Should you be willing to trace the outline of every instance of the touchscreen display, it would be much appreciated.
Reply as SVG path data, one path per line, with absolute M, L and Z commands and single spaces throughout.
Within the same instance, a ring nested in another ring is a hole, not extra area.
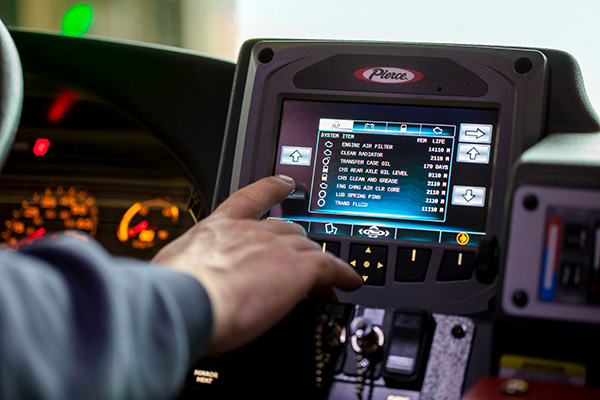
M 302 224 L 309 232 L 327 234 L 454 243 L 473 246 L 485 234 L 498 110 L 486 109 L 343 103 L 296 100 L 283 100 L 275 172 L 291 176 L 296 180 L 298 188 L 286 201 L 272 210 L 269 217 L 288 219 Z

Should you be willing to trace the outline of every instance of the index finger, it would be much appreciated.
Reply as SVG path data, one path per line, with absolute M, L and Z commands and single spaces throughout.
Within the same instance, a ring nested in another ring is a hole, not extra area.
M 222 215 L 226 217 L 239 219 L 244 218 L 258 219 L 267 211 L 275 205 L 285 200 L 295 187 L 295 183 L 293 179 L 284 175 L 276 175 L 276 176 L 264 178 L 256 182 L 241 189 L 233 194 L 220 205 L 213 213 L 213 215 Z

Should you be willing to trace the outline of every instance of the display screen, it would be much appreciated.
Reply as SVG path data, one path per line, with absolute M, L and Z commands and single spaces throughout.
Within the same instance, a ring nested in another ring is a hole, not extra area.
M 292 176 L 296 181 L 299 189 L 280 206 L 273 209 L 270 216 L 302 223 L 309 232 L 327 234 L 468 244 L 475 245 L 485 233 L 488 203 L 493 165 L 494 143 L 498 114 L 497 110 L 485 109 L 342 103 L 296 100 L 284 100 L 282 108 L 275 172 Z

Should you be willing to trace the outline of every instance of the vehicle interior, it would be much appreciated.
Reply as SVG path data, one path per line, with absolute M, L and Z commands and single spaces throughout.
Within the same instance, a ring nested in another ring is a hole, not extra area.
M 204 218 L 231 194 L 263 177 L 284 173 L 296 179 L 296 191 L 263 217 L 301 224 L 313 241 L 350 264 L 363 279 L 364 286 L 353 293 L 338 292 L 339 303 L 306 299 L 279 325 L 249 346 L 217 358 L 202 358 L 189 372 L 180 399 L 232 398 L 253 395 L 263 398 L 368 399 L 600 399 L 600 122 L 591 95 L 577 58 L 566 50 L 535 46 L 476 42 L 452 44 L 377 40 L 369 37 L 327 38 L 273 36 L 265 39 L 245 38 L 234 61 L 173 46 L 86 35 L 91 21 L 76 20 L 60 34 L 11 25 L 4 14 L 0 34 L 0 179 L 1 250 L 7 251 L 55 231 L 77 230 L 93 237 L 111 254 L 150 260 L 162 247 Z

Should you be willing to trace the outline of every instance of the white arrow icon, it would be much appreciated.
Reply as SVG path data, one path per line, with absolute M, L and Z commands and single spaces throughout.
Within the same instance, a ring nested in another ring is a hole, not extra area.
M 473 136 L 477 139 L 479 139 L 488 134 L 479 128 L 476 129 L 478 130 L 465 130 L 464 135 L 467 136 Z
M 467 189 L 466 193 L 462 195 L 463 198 L 468 202 L 469 202 L 475 198 L 477 196 L 473 195 L 473 190 L 471 189 Z
M 296 163 L 298 162 L 301 157 L 302 159 L 302 157 L 301 153 L 297 150 L 293 152 L 289 157 L 291 157 L 293 162 Z
M 477 159 L 475 158 L 481 153 L 474 147 L 473 147 L 466 153 L 468 154 L 470 159 L 473 160 Z

